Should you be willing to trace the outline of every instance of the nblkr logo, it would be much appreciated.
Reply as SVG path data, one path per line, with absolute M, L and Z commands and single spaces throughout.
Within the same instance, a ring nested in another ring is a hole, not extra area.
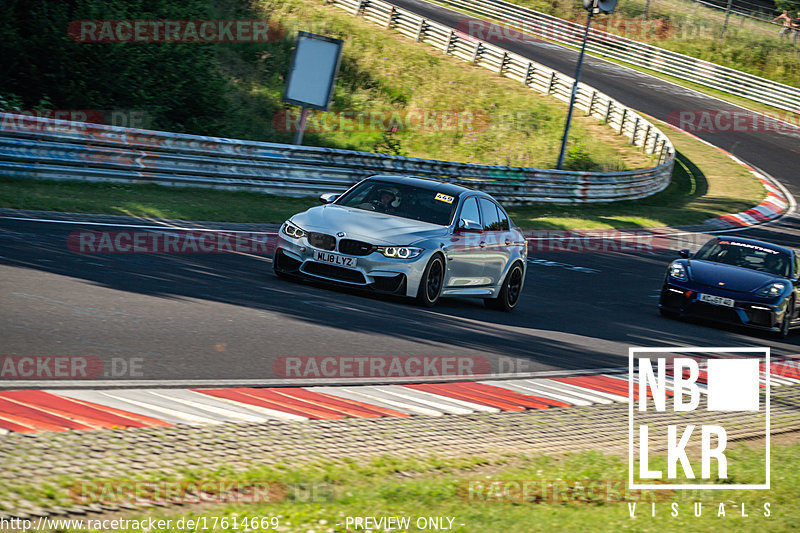
M 630 348 L 629 353 L 629 484 L 631 489 L 769 489 L 769 373 L 760 370 L 770 368 L 768 348 Z M 743 424 L 753 424 L 752 430 L 766 437 L 764 483 L 731 483 L 728 478 L 729 460 L 725 453 L 728 437 L 724 423 L 735 424 L 740 430 Z M 651 466 L 654 450 L 665 450 L 667 462 L 666 472 Z M 672 410 L 667 423 L 654 422 Z M 720 422 L 714 419 L 713 412 L 720 412 Z M 742 413 L 742 417 L 730 416 L 735 412 Z M 672 395 L 673 402 L 667 402 L 667 395 Z M 763 399 L 760 393 L 763 384 L 765 393 Z M 683 474 L 679 479 L 678 463 Z

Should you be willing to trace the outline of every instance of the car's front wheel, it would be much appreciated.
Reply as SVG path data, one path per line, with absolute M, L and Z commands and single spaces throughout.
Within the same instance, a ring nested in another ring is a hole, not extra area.
M 433 307 L 437 302 L 440 296 L 444 280 L 445 267 L 443 259 L 441 255 L 437 254 L 431 258 L 424 271 L 420 283 L 416 299 L 418 304 L 427 307 Z
M 511 268 L 505 278 L 497 298 L 484 300 L 486 306 L 491 309 L 500 310 L 508 312 L 512 311 L 516 306 L 519 301 L 521 295 L 524 276 L 523 268 L 519 263 L 515 263 Z
M 785 339 L 789 335 L 791 327 L 792 313 L 791 309 L 794 309 L 794 302 L 790 300 L 785 311 L 778 331 L 775 335 L 780 339 Z

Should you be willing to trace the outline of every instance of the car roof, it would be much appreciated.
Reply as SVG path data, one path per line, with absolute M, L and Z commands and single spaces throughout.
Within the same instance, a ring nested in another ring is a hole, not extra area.
M 793 255 L 794 253 L 792 249 L 786 247 L 763 241 L 739 237 L 717 236 L 715 239 L 754 245 L 773 250 Z
M 489 198 L 492 197 L 486 193 L 463 186 L 455 184 L 432 179 L 412 176 L 385 174 L 371 176 L 367 179 L 391 183 L 395 183 L 414 186 L 433 190 L 453 196 L 460 196 L 465 193 L 476 194 Z

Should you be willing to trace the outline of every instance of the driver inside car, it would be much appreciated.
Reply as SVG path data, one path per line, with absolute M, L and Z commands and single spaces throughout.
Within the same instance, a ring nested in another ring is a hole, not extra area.
M 372 202 L 372 204 L 376 211 L 384 213 L 393 213 L 399 205 L 398 192 L 396 189 L 383 188 L 378 191 L 377 199 Z

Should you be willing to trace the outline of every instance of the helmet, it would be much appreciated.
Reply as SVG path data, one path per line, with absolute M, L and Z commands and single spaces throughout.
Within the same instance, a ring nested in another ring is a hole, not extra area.
M 400 201 L 399 190 L 394 187 L 381 187 L 377 192 L 377 197 L 378 199 L 382 198 L 384 194 L 388 194 L 392 196 L 392 200 L 390 203 L 391 206 L 396 208 L 400 205 Z

